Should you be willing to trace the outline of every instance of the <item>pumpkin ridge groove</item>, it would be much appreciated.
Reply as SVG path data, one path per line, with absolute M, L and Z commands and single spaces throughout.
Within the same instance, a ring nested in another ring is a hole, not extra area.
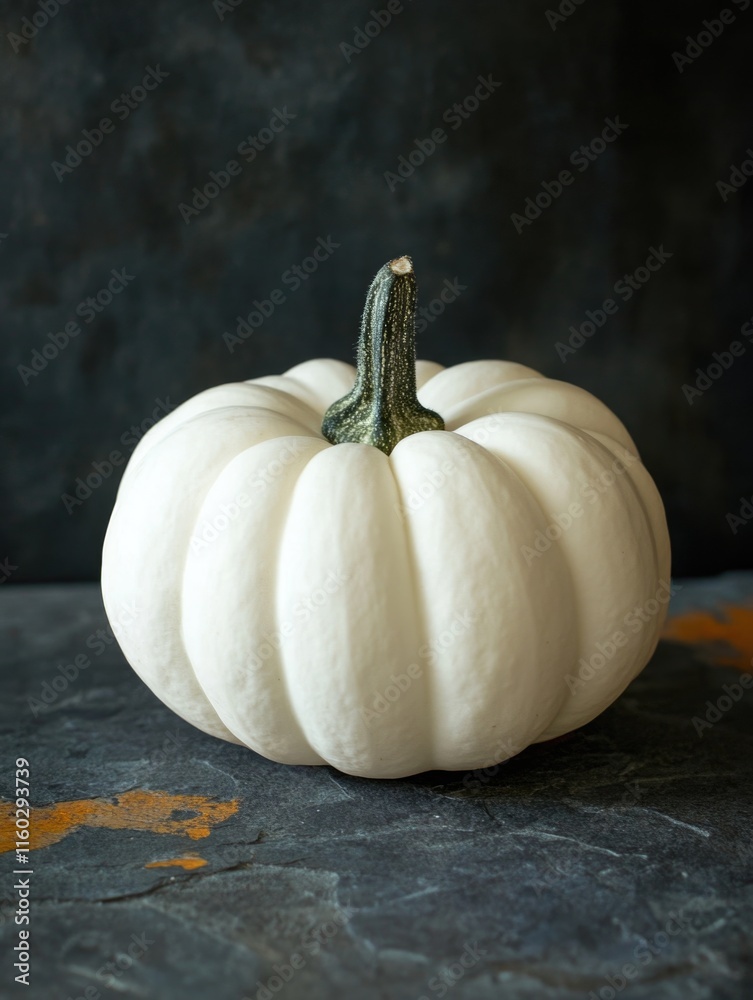
M 428 632 L 424 607 L 423 594 L 418 575 L 415 555 L 416 551 L 415 543 L 410 531 L 409 518 L 403 518 L 402 530 L 411 577 L 411 589 L 413 593 L 419 651 L 428 640 Z M 423 683 L 425 718 L 424 736 L 428 736 L 429 751 L 428 756 L 433 769 L 436 765 L 435 741 L 433 713 L 432 682 L 433 678 L 428 663 L 422 677 Z M 402 504 L 403 492 L 397 478 L 390 456 L 387 456 L 387 463 L 398 501 Z

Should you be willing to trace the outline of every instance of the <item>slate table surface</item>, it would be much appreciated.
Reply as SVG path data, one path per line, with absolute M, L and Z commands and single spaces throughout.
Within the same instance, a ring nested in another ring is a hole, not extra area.
M 164 708 L 129 668 L 110 636 L 96 585 L 5 586 L 0 593 L 2 672 L 0 682 L 0 871 L 0 997 L 258 1000 L 417 998 L 587 998 L 643 1000 L 753 998 L 753 853 L 752 836 L 753 688 L 748 687 L 753 645 L 753 574 L 729 574 L 713 580 L 679 581 L 665 636 L 649 666 L 612 707 L 585 728 L 552 743 L 537 745 L 489 773 L 434 773 L 382 782 L 353 778 L 327 768 L 281 766 L 196 731 Z M 31 806 L 28 875 L 16 877 L 14 779 L 17 756 L 30 760 Z M 14 982 L 13 947 L 18 941 L 16 878 L 30 881 L 30 986 Z M 81 653 L 90 665 L 64 677 Z

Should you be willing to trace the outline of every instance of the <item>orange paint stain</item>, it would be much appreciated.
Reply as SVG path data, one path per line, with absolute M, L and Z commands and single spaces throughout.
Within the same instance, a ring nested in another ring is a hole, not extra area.
M 179 867 L 185 870 L 194 870 L 206 866 L 208 862 L 204 859 L 199 857 L 191 857 L 186 856 L 150 862 L 143 866 L 149 869 L 167 867 Z
M 724 605 L 714 614 L 704 611 L 694 611 L 669 619 L 665 625 L 662 637 L 668 640 L 685 644 L 706 646 L 711 659 L 715 664 L 733 666 L 744 671 L 749 670 L 753 660 L 753 607 L 744 607 L 733 605 Z
M 113 801 L 98 798 L 67 801 L 44 807 L 32 808 L 29 827 L 30 837 L 28 842 L 32 850 L 43 848 L 58 842 L 75 830 L 84 827 L 97 827 L 118 830 L 146 830 L 154 833 L 185 835 L 195 840 L 209 837 L 212 828 L 236 813 L 239 806 L 238 799 L 218 803 L 204 796 L 174 795 L 161 791 L 148 791 L 134 790 L 115 796 Z M 0 854 L 15 849 L 16 843 L 15 819 L 15 803 L 1 802 L 0 807 Z

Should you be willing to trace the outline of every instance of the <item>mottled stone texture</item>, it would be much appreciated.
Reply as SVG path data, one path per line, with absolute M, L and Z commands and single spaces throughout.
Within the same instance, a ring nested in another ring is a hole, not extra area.
M 680 74 L 671 58 L 722 4 L 657 5 L 646 0 L 608 0 L 563 6 L 574 13 L 551 29 L 545 3 L 413 2 L 348 62 L 341 49 L 384 3 L 245 0 L 218 13 L 209 0 L 139 0 L 118 4 L 73 0 L 15 52 L 7 37 L 39 8 L 31 1 L 2 5 L 0 212 L 0 277 L 4 354 L 0 390 L 3 436 L 10 453 L 0 498 L 0 559 L 8 554 L 18 579 L 93 579 L 121 467 L 69 515 L 60 499 L 114 450 L 130 454 L 138 427 L 166 398 L 174 404 L 215 383 L 276 372 L 313 355 L 352 358 L 364 294 L 379 265 L 401 253 L 414 255 L 424 307 L 457 278 L 464 290 L 420 335 L 419 354 L 449 363 L 480 357 L 509 357 L 593 390 L 620 414 L 635 437 L 668 503 L 678 572 L 699 574 L 752 563 L 753 526 L 732 535 L 724 516 L 751 493 L 750 350 L 690 408 L 680 388 L 736 337 L 751 313 L 751 183 L 723 202 L 716 188 L 753 142 L 749 65 L 752 13 L 735 8 L 736 20 Z M 613 294 L 614 283 L 662 245 L 674 256 L 574 354 L 561 363 L 554 346 Z M 135 278 L 66 348 L 25 386 L 17 368 L 76 316 L 76 305 L 107 285 L 113 267 Z M 576 178 L 534 224 L 517 233 L 510 217 L 568 167 Z M 243 170 L 187 225 L 177 207 L 234 158 Z M 411 177 L 390 191 L 383 175 L 441 126 L 448 137 Z M 108 115 L 116 128 L 59 183 L 51 165 Z M 242 345 L 229 354 L 222 336 L 276 289 L 285 298 Z M 581 173 L 568 158 L 616 116 L 630 127 Z M 330 236 L 339 245 L 296 290 L 282 276 Z M 277 113 L 294 117 L 249 164 L 236 151 L 247 136 L 256 136 Z M 467 121 L 442 117 L 489 75 L 498 86 Z M 140 83 L 148 67 L 169 74 L 134 111 L 114 101 Z
M 0 632 L 4 670 L 0 684 L 2 795 L 19 753 L 31 760 L 33 805 L 97 798 L 112 801 L 133 788 L 240 801 L 236 813 L 201 839 L 155 832 L 83 827 L 32 855 L 32 985 L 23 995 L 35 998 L 82 997 L 88 985 L 104 996 L 178 1000 L 268 998 L 277 967 L 299 965 L 279 996 L 285 1000 L 400 1000 L 442 996 L 443 968 L 455 979 L 451 1000 L 585 1000 L 594 993 L 606 1000 L 628 964 L 634 972 L 624 995 L 639 1000 L 743 1000 L 751 995 L 753 919 L 750 762 L 753 755 L 753 694 L 750 689 L 699 737 L 694 724 L 742 674 L 707 662 L 693 649 L 663 643 L 649 667 L 616 704 L 590 725 L 562 740 L 532 748 L 489 774 L 432 773 L 386 783 L 352 778 L 328 768 L 285 767 L 199 733 L 172 715 L 138 680 L 113 644 L 98 655 L 86 640 L 106 624 L 98 593 L 92 586 L 8 588 L 0 593 Z M 753 576 L 727 576 L 720 581 L 683 586 L 680 610 L 713 608 L 716 601 L 753 602 Z M 28 703 L 81 651 L 93 661 L 50 707 L 34 717 Z M 12 876 L 2 875 L 0 993 L 10 996 L 10 950 L 18 931 L 11 920 Z M 208 862 L 192 872 L 144 865 L 188 854 Z M 120 956 L 127 966 L 111 990 L 98 973 Z M 147 951 L 128 966 L 133 935 L 147 943 Z M 32 842 L 42 831 L 32 811 Z

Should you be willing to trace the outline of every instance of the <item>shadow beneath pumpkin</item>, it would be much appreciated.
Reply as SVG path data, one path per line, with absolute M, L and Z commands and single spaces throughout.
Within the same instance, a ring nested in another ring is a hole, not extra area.
M 426 787 L 442 794 L 472 797 L 483 791 L 498 788 L 508 789 L 511 784 L 534 779 L 537 771 L 555 766 L 558 747 L 574 741 L 581 731 L 576 731 L 540 744 L 533 744 L 514 757 L 491 766 L 470 771 L 444 771 L 440 770 L 428 771 L 402 780 L 417 787 Z

